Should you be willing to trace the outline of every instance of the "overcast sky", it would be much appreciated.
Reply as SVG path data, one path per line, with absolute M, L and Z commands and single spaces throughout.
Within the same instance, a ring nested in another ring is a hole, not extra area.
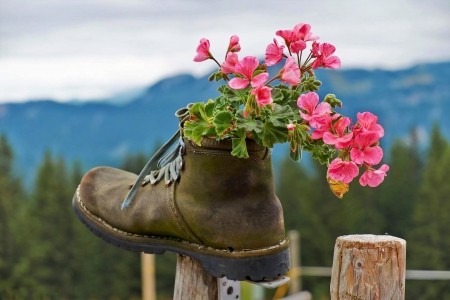
M 381 68 L 395 69 L 404 68 L 418 63 L 450 60 L 450 1 L 446 0 L 313 0 L 307 1 L 245 0 L 147 0 L 0 0 L 0 102 L 24 101 L 29 99 L 50 98 L 60 101 L 75 99 L 92 99 L 106 97 L 125 90 L 148 85 L 162 78 L 182 72 L 203 75 L 214 67 L 213 62 L 194 63 L 195 50 L 202 36 L 210 40 L 212 53 L 219 58 L 223 58 L 230 36 L 235 34 L 240 37 L 242 49 L 240 57 L 251 55 L 263 57 L 266 46 L 273 40 L 278 29 L 291 29 L 298 23 L 308 23 L 312 25 L 312 32 L 320 37 L 320 42 L 328 42 L 336 46 L 336 53 L 341 59 L 343 68 Z

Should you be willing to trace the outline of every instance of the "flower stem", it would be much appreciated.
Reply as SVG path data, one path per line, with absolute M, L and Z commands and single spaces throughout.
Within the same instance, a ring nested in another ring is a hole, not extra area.
M 218 63 L 218 61 L 211 55 L 210 59 L 211 58 L 215 63 L 216 61 L 216 63 L 219 67 L 220 69 L 221 67 L 220 63 Z

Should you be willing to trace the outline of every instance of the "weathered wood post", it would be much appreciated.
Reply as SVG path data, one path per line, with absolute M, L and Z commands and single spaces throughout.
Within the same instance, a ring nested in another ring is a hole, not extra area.
M 378 300 L 393 299 L 398 300 L 405 299 L 406 241 L 396 237 L 385 235 L 351 235 L 338 237 L 335 245 L 330 288 L 331 300 L 355 300 L 359 299 L 370 300 Z
M 183 299 L 188 300 L 192 299 L 201 300 L 232 300 L 241 299 L 241 281 L 229 280 L 225 277 L 221 278 L 217 278 L 207 274 L 204 270 L 199 262 L 189 257 L 177 253 L 177 263 L 175 281 L 174 295 L 173 300 L 179 300 Z M 283 275 L 272 279 L 264 279 L 260 281 L 255 281 L 245 280 L 253 284 L 271 289 L 276 288 L 289 282 L 290 278 Z
M 199 262 L 189 257 L 183 255 L 177 254 L 177 261 L 175 282 L 174 295 L 173 299 L 176 300 L 188 299 L 209 300 L 218 299 L 218 291 L 217 278 L 211 276 L 206 273 Z
M 156 296 L 155 273 L 155 259 L 154 254 L 148 254 L 141 252 L 141 262 L 142 284 L 142 300 L 156 300 Z
M 292 230 L 288 231 L 289 244 L 291 263 L 291 269 L 300 269 L 300 233 L 296 230 Z M 291 277 L 291 281 L 289 287 L 289 295 L 296 294 L 300 292 L 302 288 L 301 279 L 301 273 L 300 276 Z

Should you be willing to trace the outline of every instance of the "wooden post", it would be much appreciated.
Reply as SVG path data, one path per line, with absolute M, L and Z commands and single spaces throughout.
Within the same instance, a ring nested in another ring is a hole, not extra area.
M 142 252 L 141 255 L 141 261 L 142 283 L 142 300 L 156 300 L 156 296 L 155 273 L 155 269 L 154 254 L 146 254 Z
M 177 263 L 175 281 L 174 300 L 188 299 L 205 300 L 211 300 L 218 299 L 218 293 L 217 278 L 211 276 L 206 273 L 198 261 L 183 255 L 177 254 Z
M 294 230 L 290 230 L 288 233 L 291 264 L 291 269 L 300 269 L 300 235 L 298 231 Z M 300 292 L 302 288 L 301 283 L 301 273 L 300 276 L 292 276 L 291 281 L 289 287 L 289 295 L 296 294 Z
M 385 235 L 376 236 L 374 235 L 351 235 L 338 237 L 335 245 L 330 288 L 331 300 L 356 300 L 360 299 L 369 300 L 383 300 L 387 299 L 400 300 L 405 299 L 406 241 L 396 237 Z

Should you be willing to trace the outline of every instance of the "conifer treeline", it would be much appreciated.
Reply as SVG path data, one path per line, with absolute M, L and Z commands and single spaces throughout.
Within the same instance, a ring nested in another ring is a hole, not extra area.
M 329 190 L 325 178 L 326 168 L 314 163 L 314 171 L 306 170 L 303 164 L 294 163 L 287 159 L 282 162 L 278 179 L 277 194 L 283 204 L 286 230 L 295 229 L 301 232 L 302 264 L 306 266 L 331 266 L 335 239 L 341 235 L 364 233 L 394 235 L 407 240 L 407 269 L 450 270 L 450 186 L 446 175 L 450 165 L 450 147 L 436 126 L 431 135 L 428 155 L 419 155 L 416 136 L 413 131 L 408 144 L 396 141 L 391 148 L 388 162 L 390 169 L 384 183 L 377 188 L 361 187 L 354 181 L 344 199 L 337 199 Z M 95 237 L 81 224 L 72 211 L 71 200 L 82 175 L 81 165 L 76 163 L 68 168 L 63 158 L 56 158 L 46 153 L 37 173 L 33 191 L 27 194 L 24 189 L 26 178 L 19 178 L 13 169 L 15 155 L 4 135 L 0 139 L 0 299 L 39 299 L 43 298 L 60 299 L 140 299 L 140 255 L 111 246 Z M 448 281 L 406 281 L 406 299 L 450 299 L 450 285 Z M 156 256 L 156 270 L 158 299 L 171 299 L 175 269 L 175 257 L 172 253 Z M 314 299 L 329 299 L 329 278 L 303 277 L 303 287 L 314 294 Z M 126 158 L 121 168 L 138 173 L 147 160 L 141 153 Z

